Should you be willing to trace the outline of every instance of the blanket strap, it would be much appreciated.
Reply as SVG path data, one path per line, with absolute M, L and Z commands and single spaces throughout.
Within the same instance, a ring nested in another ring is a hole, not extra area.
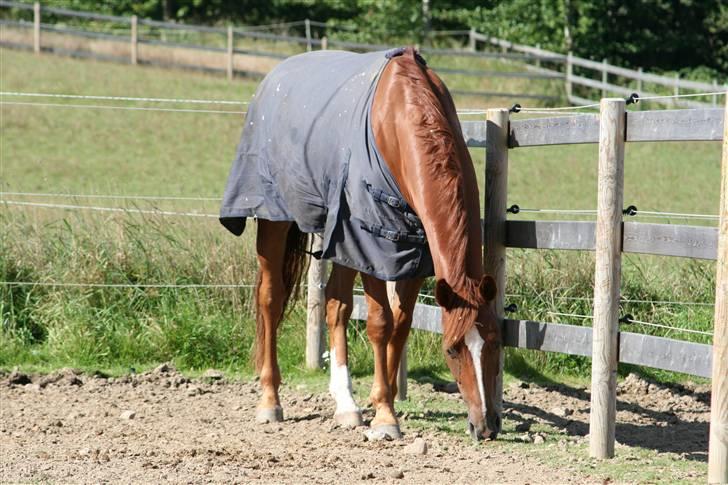
M 406 219 L 411 223 L 420 228 L 422 227 L 421 221 L 414 211 L 403 198 L 389 194 L 372 186 L 373 185 L 367 183 L 366 186 L 367 190 L 372 196 L 375 201 L 386 204 L 402 212 Z
M 407 242 L 425 245 L 427 242 L 426 236 L 423 231 L 419 230 L 417 234 L 388 230 L 380 225 L 373 224 L 373 225 L 362 224 L 361 228 L 373 234 L 374 236 L 381 237 L 394 242 Z

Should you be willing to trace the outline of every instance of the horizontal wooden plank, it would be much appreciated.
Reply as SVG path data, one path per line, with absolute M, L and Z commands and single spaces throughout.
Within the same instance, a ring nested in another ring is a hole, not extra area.
M 588 221 L 557 221 L 509 220 L 506 224 L 506 246 L 512 248 L 554 249 L 565 250 L 594 250 L 596 238 L 595 234 L 596 226 L 594 222 Z
M 439 307 L 431 305 L 417 304 L 414 311 L 412 328 L 442 334 L 441 319 L 441 311 Z M 365 296 L 360 295 L 354 295 L 353 300 L 353 309 L 351 317 L 352 320 L 366 320 L 367 316 L 367 308 Z
M 623 227 L 623 251 L 629 253 L 641 253 L 668 256 L 686 257 L 700 259 L 710 259 L 715 260 L 717 256 L 718 234 L 718 229 L 713 227 L 642 223 L 636 222 L 624 222 Z
M 623 363 L 639 365 L 688 374 L 707 378 L 711 378 L 712 358 L 712 345 L 688 342 L 649 335 L 626 332 L 619 332 L 619 361 Z
M 475 148 L 486 148 L 486 121 L 461 121 L 461 128 L 465 140 L 468 147 Z
M 723 108 L 704 108 L 692 110 L 672 110 L 629 112 L 627 116 L 627 142 L 653 141 L 718 141 L 722 140 L 724 112 Z
M 709 378 L 711 374 L 712 356 L 712 345 L 695 343 L 655 336 L 625 332 L 619 332 L 619 362 L 644 366 Z M 526 320 L 505 319 L 503 327 L 503 346 L 590 357 L 592 352 L 592 328 L 558 323 L 548 323 Z M 440 308 L 436 306 L 417 304 L 413 318 L 413 328 L 442 334 Z M 351 318 L 355 320 L 366 320 L 366 304 L 364 296 L 356 295 L 354 299 L 354 310 Z
M 510 124 L 509 147 L 513 148 L 518 147 L 568 144 L 597 143 L 599 134 L 599 118 L 597 114 L 586 114 L 582 115 L 564 116 L 559 117 L 517 120 L 513 120 Z
M 0 7 L 5 7 L 22 9 L 33 10 L 33 3 L 18 2 L 5 0 L 0 0 Z
M 506 319 L 504 323 L 503 340 L 505 346 L 552 352 L 564 353 L 574 355 L 591 356 L 592 348 L 592 329 L 588 327 L 582 327 L 571 325 L 523 320 L 514 320 Z

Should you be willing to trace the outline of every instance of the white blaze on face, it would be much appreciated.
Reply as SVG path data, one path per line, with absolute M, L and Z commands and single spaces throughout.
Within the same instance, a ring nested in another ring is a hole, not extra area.
M 332 348 L 330 352 L 331 373 L 329 390 L 331 395 L 336 402 L 336 414 L 360 411 L 354 400 L 352 394 L 352 387 L 347 365 L 339 365 L 337 361 L 335 348 Z
M 465 335 L 465 343 L 471 355 L 476 375 L 477 383 L 482 405 L 483 416 L 485 417 L 486 411 L 486 405 L 482 374 L 482 368 L 481 353 L 484 345 L 484 341 L 474 325 Z

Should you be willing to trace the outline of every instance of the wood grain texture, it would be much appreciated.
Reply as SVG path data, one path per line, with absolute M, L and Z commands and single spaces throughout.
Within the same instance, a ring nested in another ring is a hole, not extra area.
M 482 121 L 461 121 L 461 129 L 465 140 L 468 147 L 475 148 L 486 148 L 486 123 Z
M 658 141 L 717 141 L 722 140 L 724 111 L 722 108 L 700 108 L 702 109 L 649 111 L 639 112 L 629 112 L 627 116 L 627 142 Z
M 710 345 L 690 342 L 643 334 L 624 332 L 619 332 L 619 362 L 624 363 L 644 366 L 709 378 L 711 371 L 712 354 Z
M 506 246 L 512 248 L 552 249 L 571 250 L 594 250 L 596 242 L 596 223 L 588 221 L 537 221 L 529 220 L 519 221 L 509 220 L 506 225 Z
M 41 10 L 39 2 L 35 2 L 33 5 L 34 20 L 33 29 L 33 35 L 34 43 L 33 48 L 35 53 L 38 54 L 41 52 Z
M 718 237 L 718 229 L 704 226 L 688 226 L 631 222 L 624 222 L 623 227 L 623 253 L 638 253 L 715 260 L 717 255 Z
M 563 116 L 548 118 L 540 118 L 512 121 L 510 127 L 509 145 L 511 148 L 533 146 L 592 143 L 597 143 L 599 139 L 599 117 L 594 114 L 586 114 L 582 115 Z
M 497 317 L 501 323 L 504 318 L 504 304 L 506 280 L 505 276 L 506 266 L 506 216 L 508 168 L 508 140 L 509 112 L 505 109 L 490 109 L 487 113 L 486 140 L 485 209 L 485 226 L 487 230 L 484 235 L 484 273 L 493 276 L 496 282 L 497 292 L 495 300 L 495 311 Z M 500 369 L 498 375 L 496 387 L 496 408 L 498 412 L 502 412 L 502 384 L 504 357 L 504 352 L 501 352 Z
M 590 432 L 590 455 L 601 459 L 614 456 L 616 406 L 616 379 L 618 356 L 617 344 L 621 274 L 621 233 L 624 175 L 624 155 L 625 101 L 621 99 L 603 99 L 600 104 L 600 122 L 595 275 L 591 399 Z
M 227 79 L 232 81 L 234 74 L 234 33 L 232 25 L 229 25 L 227 31 L 227 50 L 226 67 L 226 71 Z
M 138 20 L 136 15 L 131 17 L 130 36 L 130 63 L 135 66 L 138 62 Z
M 716 287 L 716 300 L 714 322 L 711 412 L 709 448 L 709 465 L 708 482 L 713 483 L 728 483 L 728 94 L 727 92 L 723 135 L 722 156 L 720 212 L 720 231 L 717 264 Z
M 322 356 L 324 349 L 324 329 L 326 325 L 326 303 L 325 299 L 326 269 L 326 260 L 318 260 L 312 257 L 309 266 L 308 274 L 307 307 L 306 346 L 306 367 L 310 369 L 322 369 Z M 321 251 L 323 246 L 323 240 L 319 235 L 313 234 L 312 252 Z

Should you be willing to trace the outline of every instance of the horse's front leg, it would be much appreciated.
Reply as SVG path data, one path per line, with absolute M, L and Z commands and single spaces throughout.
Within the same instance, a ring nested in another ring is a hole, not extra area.
M 392 335 L 393 327 L 393 320 L 387 294 L 386 283 L 371 276 L 362 274 L 362 278 L 367 299 L 368 310 L 367 327 L 367 333 L 373 349 L 374 361 L 374 376 L 370 399 L 375 411 L 375 416 L 371 423 L 371 429 L 387 434 L 394 439 L 402 438 L 393 405 L 393 397 L 388 380 L 387 359 L 387 346 Z
M 403 351 L 411 329 L 413 315 L 418 293 L 424 281 L 423 277 L 393 282 L 387 282 L 387 289 L 388 297 L 393 316 L 393 332 L 387 347 L 387 364 L 388 380 L 392 396 L 397 395 L 397 377 Z
M 361 410 L 354 401 L 350 376 L 348 368 L 347 325 L 353 309 L 352 291 L 357 271 L 334 264 L 326 286 L 326 318 L 329 331 L 330 349 L 330 368 L 331 372 L 329 390 L 336 403 L 334 418 L 339 425 L 350 427 L 356 427 L 363 424 Z

